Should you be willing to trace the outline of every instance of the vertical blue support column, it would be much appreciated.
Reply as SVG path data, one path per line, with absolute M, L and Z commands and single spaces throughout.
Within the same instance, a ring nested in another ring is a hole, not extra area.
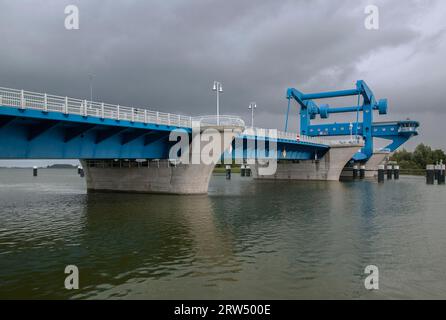
M 363 148 L 363 153 L 367 155 L 369 158 L 373 153 L 373 143 L 372 132 L 373 114 L 373 110 L 371 104 L 365 104 L 363 107 L 364 112 L 363 113 L 363 135 L 365 142 L 365 144 Z
M 285 128 L 285 132 L 287 132 L 288 128 L 288 124 L 289 118 L 290 106 L 291 100 L 292 99 L 288 98 L 288 106 L 286 115 Z
M 300 129 L 301 135 L 307 135 L 308 133 L 308 128 L 310 121 L 310 115 L 308 109 L 309 108 L 301 108 L 300 113 Z

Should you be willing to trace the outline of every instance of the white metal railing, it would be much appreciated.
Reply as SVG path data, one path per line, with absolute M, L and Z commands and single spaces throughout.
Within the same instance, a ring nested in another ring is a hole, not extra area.
M 144 108 L 140 108 L 123 106 L 58 96 L 0 87 L 0 105 L 14 107 L 24 109 L 31 109 L 40 110 L 44 112 L 60 112 L 65 114 L 69 114 L 119 120 L 125 120 L 133 122 L 147 123 L 192 128 L 192 121 L 200 121 L 201 124 L 208 125 L 214 125 L 217 123 L 211 119 L 217 116 L 199 117 L 195 118 L 188 116 L 181 115 L 148 110 Z M 244 127 L 244 122 L 240 117 L 223 115 L 219 117 L 220 123 L 226 126 L 240 126 Z
M 302 135 L 295 132 L 291 132 L 277 131 L 277 138 L 280 139 L 303 142 L 327 145 L 358 145 L 362 144 L 361 139 L 355 137 L 346 139 L 325 139 L 325 138 Z M 266 129 L 249 127 L 242 133 L 245 135 L 249 135 L 254 136 L 259 135 L 268 137 L 272 136 L 271 130 L 275 129 Z
M 413 126 L 409 126 L 411 127 L 400 127 L 398 130 L 398 132 L 406 133 L 409 132 L 416 132 L 417 128 Z
M 231 115 L 222 115 L 218 116 L 214 115 L 210 115 L 208 116 L 195 117 L 194 116 L 193 121 L 198 121 L 200 124 L 200 126 L 236 126 L 240 127 L 245 128 L 245 123 L 240 117 Z
M 0 105 L 25 109 L 31 109 L 40 110 L 43 112 L 60 112 L 66 114 L 97 117 L 103 119 L 125 120 L 133 122 L 147 123 L 192 128 L 192 121 L 199 121 L 201 126 L 232 126 L 245 128 L 245 123 L 240 117 L 228 115 L 194 117 L 148 110 L 149 109 L 115 105 L 46 94 L 0 87 Z M 329 145 L 350 144 L 357 144 L 361 142 L 355 139 L 343 140 L 333 140 L 316 137 L 304 136 L 297 133 L 277 131 L 277 138 L 290 140 Z M 245 129 L 244 134 L 249 135 L 258 135 L 262 132 L 267 132 L 272 129 L 250 128 Z

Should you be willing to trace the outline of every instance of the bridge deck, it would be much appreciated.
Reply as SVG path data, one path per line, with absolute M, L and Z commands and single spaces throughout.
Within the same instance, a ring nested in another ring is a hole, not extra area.
M 0 149 L 0 158 L 15 159 L 159 159 L 168 159 L 168 151 L 173 142 L 168 141 L 169 133 L 178 128 L 191 132 L 195 120 L 202 126 L 227 126 L 244 127 L 244 121 L 238 116 L 217 116 L 194 117 L 148 110 L 149 109 L 122 106 L 19 90 L 4 88 L 0 88 L 0 138 L 2 142 Z M 300 136 L 296 133 L 285 132 L 255 128 L 247 128 L 239 138 L 247 140 L 266 136 L 268 140 L 278 142 L 280 148 L 290 150 L 286 158 L 297 159 L 310 159 L 316 152 L 321 154 L 327 151 L 331 145 L 353 143 L 355 141 L 343 140 L 332 140 L 315 137 Z

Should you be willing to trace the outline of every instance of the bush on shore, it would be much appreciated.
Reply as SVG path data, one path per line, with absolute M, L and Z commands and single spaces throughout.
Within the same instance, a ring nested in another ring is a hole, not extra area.
M 425 169 L 427 164 L 435 164 L 441 160 L 446 164 L 446 155 L 444 151 L 440 149 L 433 150 L 431 147 L 423 144 L 419 144 L 412 153 L 404 149 L 400 151 L 396 151 L 392 156 L 390 160 L 395 161 L 400 165 L 401 169 L 406 170 L 412 170 Z

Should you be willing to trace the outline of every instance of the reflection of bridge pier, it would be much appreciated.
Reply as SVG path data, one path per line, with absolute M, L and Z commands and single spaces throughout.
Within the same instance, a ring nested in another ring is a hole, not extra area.
M 234 255 L 234 241 L 232 232 L 216 224 L 212 198 L 199 195 L 192 196 L 126 194 L 120 193 L 111 194 L 91 193 L 87 195 L 83 217 L 84 221 L 80 246 L 82 250 L 78 253 L 79 267 L 83 273 L 83 286 L 89 286 L 88 298 L 105 298 L 116 297 L 128 291 L 128 279 L 136 279 L 140 280 L 132 283 L 133 291 L 152 298 L 179 296 L 188 292 L 190 281 L 200 281 L 196 277 L 208 276 L 203 279 L 212 279 L 213 275 L 224 270 L 230 272 L 239 268 Z M 76 298 L 84 298 L 82 290 Z M 209 266 L 223 267 L 213 269 Z

